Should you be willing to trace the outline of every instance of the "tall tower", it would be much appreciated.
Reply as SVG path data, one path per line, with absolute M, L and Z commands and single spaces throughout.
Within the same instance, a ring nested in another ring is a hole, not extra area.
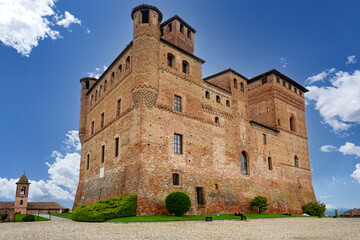
M 143 100 L 147 108 L 151 108 L 155 105 L 158 95 L 159 79 L 159 61 L 160 39 L 160 25 L 163 16 L 159 9 L 150 5 L 143 4 L 136 7 L 132 10 L 131 16 L 134 21 L 133 36 L 133 48 L 132 67 L 133 71 L 132 76 L 132 95 L 135 107 L 138 108 Z
M 25 173 L 24 173 L 16 184 L 17 184 L 16 194 L 15 199 L 15 213 L 26 214 L 28 201 L 29 186 L 30 184 L 28 181 L 28 179 Z

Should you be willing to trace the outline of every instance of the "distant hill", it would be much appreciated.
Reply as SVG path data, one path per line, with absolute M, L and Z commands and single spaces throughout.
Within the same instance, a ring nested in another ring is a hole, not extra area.
M 331 208 L 333 209 L 327 209 L 325 213 L 326 216 L 335 216 L 335 210 L 338 210 L 339 212 L 339 216 L 344 213 L 350 210 L 355 209 L 353 208 L 344 208 L 340 209 L 336 208 Z

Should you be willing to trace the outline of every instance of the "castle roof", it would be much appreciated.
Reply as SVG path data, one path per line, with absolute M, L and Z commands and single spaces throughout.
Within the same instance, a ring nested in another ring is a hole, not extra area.
M 160 10 L 156 7 L 152 5 L 144 4 L 142 4 L 134 8 L 133 9 L 131 13 L 131 18 L 134 19 L 134 16 L 135 12 L 140 11 L 138 10 L 150 9 L 156 11 L 158 14 L 158 18 L 159 22 L 161 22 L 163 18 L 163 15 Z
M 19 183 L 28 183 L 29 182 L 27 177 L 25 173 L 24 171 L 24 173 L 20 178 L 18 182 Z
M 14 208 L 15 202 L 0 202 L 0 209 L 10 209 Z
M 60 209 L 64 209 L 65 207 L 55 202 L 28 202 L 27 209 L 32 210 L 43 210 Z
M 293 85 L 304 92 L 304 93 L 309 91 L 309 90 L 298 83 L 294 80 L 282 73 L 277 70 L 277 69 L 274 68 L 266 72 L 249 79 L 248 82 L 249 83 L 251 83 L 259 79 L 268 75 L 273 74 L 279 77 L 284 80 Z
M 180 17 L 178 15 L 174 15 L 174 16 L 168 19 L 162 23 L 160 24 L 160 28 L 164 27 L 165 26 L 169 23 L 176 19 L 177 20 L 183 24 L 194 33 L 196 33 L 196 30 L 192 27 L 185 21 Z

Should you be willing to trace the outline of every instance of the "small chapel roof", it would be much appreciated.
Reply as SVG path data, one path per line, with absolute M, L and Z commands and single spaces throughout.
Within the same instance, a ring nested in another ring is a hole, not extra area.
M 28 183 L 29 182 L 27 177 L 25 173 L 24 171 L 24 173 L 20 178 L 18 182 L 19 183 Z

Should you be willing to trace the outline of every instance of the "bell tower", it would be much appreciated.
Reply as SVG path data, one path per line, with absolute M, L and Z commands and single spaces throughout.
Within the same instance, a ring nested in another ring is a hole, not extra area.
M 25 172 L 24 173 L 16 184 L 17 184 L 15 200 L 15 213 L 26 214 L 28 201 L 29 186 L 30 184 L 26 175 Z

